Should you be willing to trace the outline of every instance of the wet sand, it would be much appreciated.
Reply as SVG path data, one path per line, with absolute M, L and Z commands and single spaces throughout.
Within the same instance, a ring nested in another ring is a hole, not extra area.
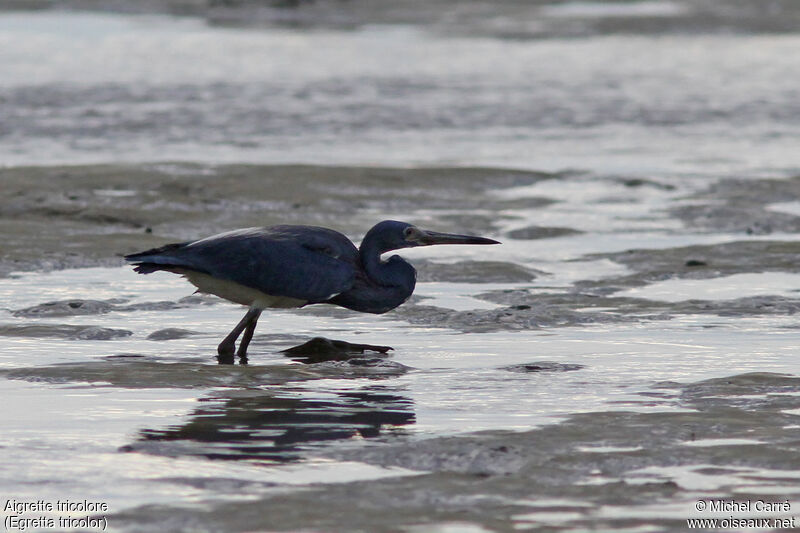
M 0 226 L 11 237 L 0 264 L 8 281 L 25 288 L 47 278 L 18 272 L 101 266 L 69 274 L 77 283 L 48 282 L 42 294 L 70 296 L 27 298 L 11 287 L 11 306 L 0 336 L 14 347 L 38 343 L 26 365 L 9 361 L 1 372 L 9 381 L 150 395 L 184 393 L 201 400 L 171 423 L 137 419 L 114 445 L 100 448 L 118 464 L 170 460 L 174 473 L 143 480 L 112 470 L 106 474 L 138 488 L 143 483 L 198 493 L 204 509 L 182 507 L 183 497 L 158 503 L 140 496 L 133 508 L 115 499 L 110 519 L 120 531 L 180 530 L 227 531 L 318 529 L 328 531 L 388 531 L 440 528 L 504 531 L 512 528 L 682 529 L 687 518 L 712 516 L 691 509 L 700 498 L 791 500 L 797 494 L 797 386 L 790 339 L 800 302 L 792 272 L 798 245 L 790 197 L 800 179 L 724 180 L 702 187 L 558 174 L 482 168 L 376 168 L 160 164 L 4 168 Z M 335 227 L 356 238 L 378 218 L 407 215 L 424 227 L 483 234 L 504 240 L 503 250 L 493 254 L 444 252 L 415 258 L 421 283 L 413 300 L 376 321 L 351 312 L 322 306 L 288 313 L 271 313 L 254 340 L 250 367 L 214 365 L 213 346 L 241 311 L 212 297 L 194 296 L 181 280 L 119 274 L 122 253 L 242 226 L 294 222 Z M 624 248 L 624 239 L 602 252 L 586 243 L 594 232 L 583 224 L 552 226 L 529 222 L 531 213 L 565 208 L 553 191 L 574 186 L 603 190 L 587 207 L 596 213 L 634 197 L 656 194 L 662 202 L 652 248 Z M 396 345 L 396 352 L 354 354 L 327 361 L 282 353 L 320 330 L 329 337 Z M 225 469 L 204 479 L 190 473 L 195 461 L 241 464 L 243 471 Z M 298 468 L 309 481 L 292 491 L 281 468 Z M 75 347 L 86 360 L 52 350 L 46 344 Z M 474 399 L 454 400 L 463 386 Z M 691 237 L 672 224 L 692 225 Z M 755 289 L 737 288 L 739 276 Z M 478 357 L 480 369 L 470 369 L 470 358 Z M 320 461 L 334 470 L 323 475 Z
M 131 166 L 21 167 L 0 170 L 6 193 L 0 203 L 0 230 L 8 236 L 0 263 L 0 274 L 26 270 L 123 265 L 122 255 L 166 243 L 194 239 L 235 228 L 288 223 L 314 224 L 339 229 L 357 242 L 364 230 L 383 218 L 403 218 L 403 213 L 415 213 L 412 222 L 424 227 L 510 239 L 522 253 L 535 261 L 537 242 L 581 237 L 582 231 L 571 228 L 532 227 L 502 231 L 517 221 L 520 214 L 558 202 L 548 196 L 493 194 L 499 191 L 529 187 L 547 180 L 569 182 L 576 176 L 491 168 L 416 168 L 396 169 L 353 167 L 163 164 Z M 709 235 L 731 235 L 718 243 L 578 255 L 567 260 L 573 262 L 607 261 L 626 267 L 624 275 L 575 280 L 574 286 L 551 292 L 525 289 L 503 289 L 483 293 L 479 297 L 502 306 L 495 310 L 454 312 L 427 305 L 418 298 L 394 313 L 415 324 L 444 326 L 467 331 L 511 330 L 599 323 L 628 322 L 694 313 L 751 316 L 794 313 L 800 302 L 792 293 L 725 300 L 721 302 L 684 300 L 667 302 L 637 297 L 628 290 L 667 280 L 703 280 L 749 273 L 792 272 L 800 242 L 771 239 L 770 234 L 790 235 L 798 230 L 799 217 L 770 208 L 782 199 L 795 197 L 800 190 L 800 179 L 726 180 L 680 197 L 679 207 L 668 207 L 668 216 Z M 479 253 L 480 260 L 469 258 L 454 262 L 416 261 L 420 281 L 525 284 L 547 273 L 524 263 L 487 260 Z M 623 187 L 636 191 L 642 184 L 623 183 Z M 448 209 L 458 204 L 458 213 Z
M 228 503 L 209 510 L 183 511 L 179 513 L 181 526 L 204 532 L 232 527 L 238 532 L 260 528 L 290 531 L 307 528 L 329 531 L 396 531 L 397 524 L 425 529 L 425 524 L 446 525 L 455 530 L 507 531 L 518 528 L 542 530 L 633 530 L 647 526 L 660 531 L 685 530 L 687 518 L 710 516 L 691 508 L 708 494 L 740 501 L 792 501 L 796 496 L 795 462 L 799 456 L 797 414 L 786 412 L 800 408 L 797 378 L 772 374 L 754 373 L 685 385 L 662 383 L 652 403 L 677 403 L 686 411 L 677 413 L 598 412 L 573 416 L 558 424 L 527 432 L 489 432 L 471 436 L 442 438 L 333 453 L 336 460 L 353 460 L 414 471 L 420 474 L 385 480 L 332 485 L 251 502 Z M 130 531 L 143 531 L 178 521 L 174 510 L 151 506 L 118 517 Z M 241 427 L 232 401 L 225 416 L 206 419 L 220 431 L 227 427 Z M 171 431 L 184 437 L 193 430 L 186 426 Z M 341 508 L 356 516 L 342 524 Z M 756 488 L 760 477 L 770 488 Z M 147 440 L 133 449 L 148 450 Z M 759 445 L 767 439 L 775 445 L 769 448 Z M 285 509 L 304 509 L 302 513 L 287 513 Z M 733 496 L 725 490 L 737 486 Z M 721 518 L 731 514 L 710 513 Z M 387 417 L 386 423 L 399 424 Z M 792 512 L 777 515 L 797 516 Z
M 475 211 L 492 212 L 536 204 L 536 199 L 514 200 L 492 199 L 486 191 L 534 183 L 553 176 L 543 173 L 498 169 L 401 169 L 305 166 L 211 165 L 158 163 L 153 165 L 48 167 L 20 167 L 0 169 L 4 193 L 0 201 L 0 230 L 7 236 L 0 261 L 0 275 L 17 270 L 40 270 L 122 264 L 121 255 L 170 242 L 189 240 L 235 228 L 297 223 L 333 227 L 358 240 L 372 224 L 387 218 L 400 218 L 413 210 L 432 210 L 431 216 L 415 216 L 415 222 L 445 231 L 459 229 L 476 233 L 497 231 L 498 219 Z M 453 205 L 468 215 L 454 213 L 432 214 Z

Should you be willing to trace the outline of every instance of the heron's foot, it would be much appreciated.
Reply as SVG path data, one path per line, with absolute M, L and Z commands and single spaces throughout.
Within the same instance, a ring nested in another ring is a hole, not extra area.
M 224 355 L 218 355 L 217 360 L 219 364 L 226 364 L 231 365 L 235 363 L 236 361 L 234 354 L 226 354 Z M 246 355 L 242 356 L 238 356 L 240 365 L 247 365 L 249 361 Z
M 218 353 L 217 359 L 219 364 L 234 364 L 234 358 L 235 344 L 232 342 L 228 342 L 224 341 L 219 344 L 217 349 Z
M 327 339 L 320 337 L 316 337 L 301 345 L 290 348 L 282 351 L 288 356 L 306 363 L 314 363 L 328 361 L 342 361 L 355 358 L 369 351 L 377 352 L 381 354 L 385 354 L 394 348 L 387 346 L 349 343 L 345 341 Z
M 222 365 L 223 364 L 234 364 L 235 360 L 233 354 L 229 354 L 223 355 L 221 354 L 217 356 L 218 363 Z
M 220 357 L 233 357 L 235 352 L 235 342 L 231 342 L 223 341 L 218 346 L 217 352 Z

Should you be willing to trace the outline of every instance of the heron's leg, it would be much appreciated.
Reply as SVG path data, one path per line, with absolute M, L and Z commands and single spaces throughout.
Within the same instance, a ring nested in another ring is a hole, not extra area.
M 255 314 L 252 317 L 246 327 L 238 348 L 237 355 L 242 359 L 246 359 L 247 349 L 252 338 L 259 318 L 261 313 L 261 309 L 257 309 Z
M 249 324 L 253 319 L 254 315 L 257 318 L 261 311 L 260 309 L 250 308 L 243 318 L 223 340 L 218 346 L 218 354 L 221 356 L 233 356 L 235 349 L 235 343 L 242 332 Z

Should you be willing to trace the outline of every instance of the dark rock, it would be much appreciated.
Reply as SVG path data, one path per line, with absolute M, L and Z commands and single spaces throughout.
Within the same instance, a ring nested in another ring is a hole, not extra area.
M 691 259 L 686 261 L 685 266 L 688 267 L 694 267 L 707 266 L 707 264 L 705 261 L 693 259 Z
M 0 336 L 43 338 L 58 338 L 74 340 L 108 340 L 131 336 L 132 332 L 128 330 L 107 328 L 95 326 L 60 324 L 37 324 L 33 325 L 8 325 L 0 326 Z
M 569 364 L 546 361 L 539 362 L 513 365 L 499 368 L 501 369 L 513 372 L 524 373 L 555 372 L 563 372 L 580 370 L 586 367 L 584 365 L 576 364 Z
M 66 300 L 47 302 L 34 306 L 14 311 L 13 315 L 17 317 L 53 317 L 102 314 L 110 312 L 114 308 L 113 304 L 103 301 L 74 299 L 72 300 Z
M 553 227 L 529 226 L 529 227 L 513 230 L 507 233 L 507 236 L 514 239 L 527 240 L 543 239 L 560 237 L 564 236 L 581 234 L 582 232 L 571 228 L 561 227 Z
M 418 273 L 418 279 L 423 282 L 434 281 L 441 281 L 467 283 L 505 283 L 528 282 L 534 280 L 540 272 L 512 263 L 496 261 L 462 261 L 450 264 L 420 261 L 415 263 Z
M 179 339 L 198 334 L 198 332 L 179 328 L 167 328 L 159 330 L 153 332 L 147 336 L 147 340 L 161 341 Z
M 287 356 L 304 363 L 316 363 L 330 361 L 345 361 L 353 359 L 365 360 L 361 355 L 368 351 L 385 354 L 394 348 L 387 346 L 380 346 L 364 344 L 356 344 L 343 341 L 327 339 L 322 337 L 316 337 L 301 345 L 290 348 L 282 351 Z

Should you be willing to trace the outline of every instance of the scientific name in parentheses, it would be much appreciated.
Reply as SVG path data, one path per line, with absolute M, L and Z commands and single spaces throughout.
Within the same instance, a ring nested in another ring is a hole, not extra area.
M 791 505 L 788 500 L 781 502 L 770 502 L 762 500 L 751 501 L 749 500 L 738 501 L 730 500 L 708 500 L 708 510 L 714 512 L 781 512 L 785 513 L 791 511 Z
M 90 512 L 92 513 L 108 511 L 108 504 L 104 502 L 96 502 L 85 500 L 78 500 L 78 501 L 66 499 L 62 500 L 56 500 L 55 504 L 52 502 L 43 500 L 29 501 L 18 501 L 14 499 L 6 500 L 3 511 L 18 514 L 42 512 Z

